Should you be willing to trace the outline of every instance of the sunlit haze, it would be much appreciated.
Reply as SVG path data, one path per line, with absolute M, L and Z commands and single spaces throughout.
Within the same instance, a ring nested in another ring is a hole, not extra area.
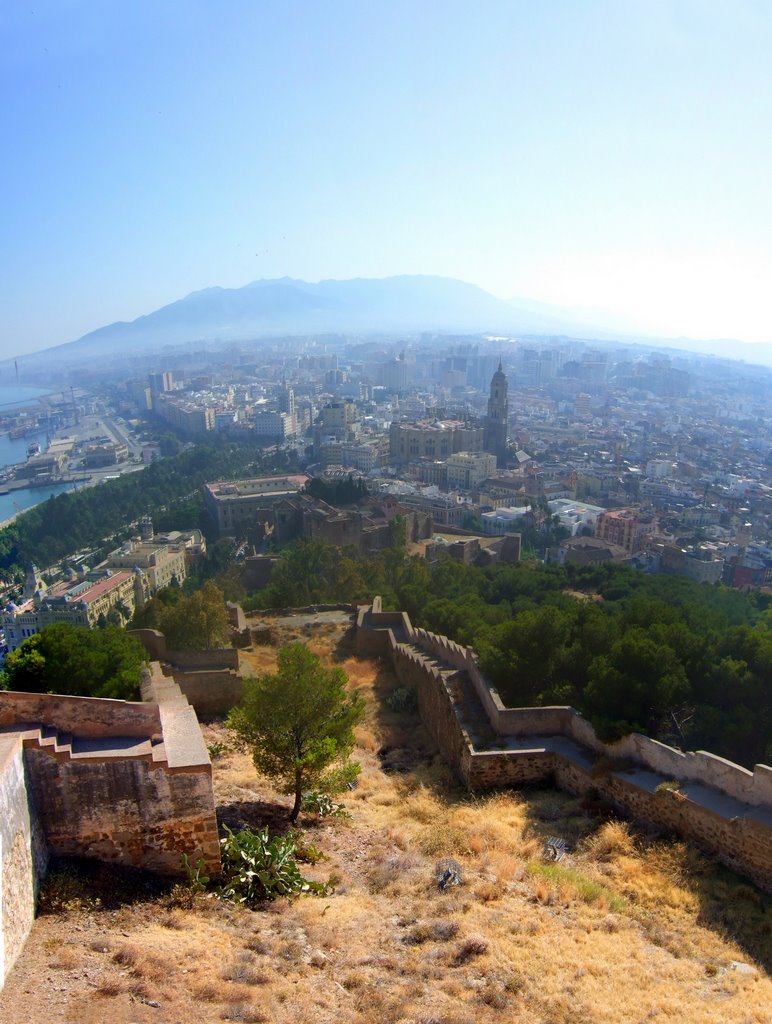
M 66 342 L 111 321 L 132 319 L 197 289 L 289 275 L 308 280 L 417 273 L 456 276 L 504 297 L 591 309 L 617 329 L 662 335 L 771 341 L 772 180 L 772 8 L 768 3 L 646 0 L 571 2 L 392 0 L 388 3 L 243 0 L 174 4 L 48 0 L 6 6 L 0 28 L 4 204 L 0 355 L 9 356 Z

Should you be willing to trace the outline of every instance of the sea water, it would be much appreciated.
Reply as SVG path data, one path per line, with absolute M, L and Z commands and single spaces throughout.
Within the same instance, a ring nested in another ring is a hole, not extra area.
M 0 493 L 0 524 L 12 518 L 17 512 L 26 510 L 54 495 L 73 489 L 72 483 L 64 484 L 57 483 L 38 488 L 24 488 L 5 494 Z M 44 452 L 47 448 L 47 436 L 44 428 L 32 432 L 20 438 L 11 438 L 8 433 L 0 434 L 0 470 L 26 462 L 28 446 L 36 440 Z M 33 408 L 37 407 L 37 399 L 51 393 L 50 389 L 9 386 L 0 386 L 0 413 L 12 413 L 28 406 Z M 4 489 L 0 483 L 0 492 Z

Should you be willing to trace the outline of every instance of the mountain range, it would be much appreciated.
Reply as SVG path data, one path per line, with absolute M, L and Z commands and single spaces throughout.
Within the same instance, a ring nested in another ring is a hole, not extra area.
M 340 333 L 412 333 L 418 331 L 481 331 L 541 333 L 564 333 L 566 326 L 559 318 L 512 306 L 474 285 L 450 278 L 408 275 L 379 279 L 326 280 L 315 284 L 290 278 L 257 281 L 240 288 L 211 287 L 194 293 L 130 322 L 117 322 L 98 329 L 58 349 L 70 349 L 70 354 L 86 355 L 128 345 L 141 349 L 200 341 L 238 341 L 270 335 Z
M 693 342 L 688 339 L 643 338 L 599 310 L 562 309 L 524 299 L 503 301 L 473 284 L 440 276 L 405 275 L 378 279 L 326 280 L 314 283 L 288 278 L 255 281 L 240 288 L 211 287 L 191 294 L 130 322 L 116 322 L 91 332 L 74 341 L 25 357 L 26 364 L 43 355 L 77 359 L 131 349 L 136 352 L 193 343 L 238 342 L 269 336 L 334 334 L 410 334 L 418 332 L 559 335 L 664 345 L 757 362 L 772 363 L 772 346 L 722 342 Z

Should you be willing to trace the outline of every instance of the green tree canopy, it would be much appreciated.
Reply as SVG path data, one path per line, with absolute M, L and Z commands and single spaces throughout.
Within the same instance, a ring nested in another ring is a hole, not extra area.
M 2 681 L 10 690 L 135 700 L 139 699 L 140 666 L 147 655 L 141 643 L 116 626 L 95 630 L 60 623 L 48 626 L 23 642 L 19 648 L 8 656 Z
M 465 565 L 445 555 L 430 564 L 396 546 L 365 554 L 302 540 L 284 549 L 272 581 L 245 603 L 245 609 L 288 606 L 330 601 L 365 602 L 380 593 L 386 609 L 407 609 L 413 623 L 475 647 L 484 673 L 493 681 L 506 705 L 568 704 L 577 708 L 609 739 L 633 730 L 646 731 L 655 738 L 684 748 L 706 749 L 747 766 L 772 760 L 772 606 L 766 593 L 749 594 L 662 574 L 651 575 L 620 565 Z
M 177 588 L 169 587 L 136 613 L 133 622 L 134 628 L 152 628 L 164 633 L 169 648 L 173 650 L 200 650 L 214 648 L 228 645 L 230 637 L 229 620 L 223 593 L 213 582 L 207 581 L 200 589 L 189 595 L 184 594 Z
M 229 714 L 228 723 L 242 744 L 251 751 L 256 769 L 277 783 L 284 791 L 295 796 L 290 818 L 293 823 L 297 819 L 304 791 L 316 789 L 332 793 L 339 791 L 359 773 L 359 765 L 349 759 L 354 743 L 353 727 L 360 721 L 364 708 L 360 693 L 346 693 L 347 676 L 340 668 L 325 668 L 317 657 L 303 644 L 296 643 L 279 649 L 277 673 L 244 679 L 244 700 Z
M 124 474 L 99 486 L 57 495 L 24 512 L 0 531 L 0 571 L 6 579 L 16 579 L 30 562 L 45 568 L 85 548 L 97 548 L 106 543 L 113 546 L 129 535 L 131 522 L 148 513 L 157 518 L 156 526 L 163 529 L 185 529 L 195 526 L 207 529 L 211 524 L 203 509 L 203 501 L 199 489 L 207 481 L 289 470 L 284 452 L 265 456 L 258 447 L 219 437 L 207 437 L 206 444 L 199 444 L 176 454 L 177 442 L 164 446 L 170 457 L 155 462 L 140 472 Z

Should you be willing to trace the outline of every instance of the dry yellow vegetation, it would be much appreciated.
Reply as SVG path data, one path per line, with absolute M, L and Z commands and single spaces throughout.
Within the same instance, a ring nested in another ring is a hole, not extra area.
M 357 734 L 362 771 L 358 787 L 345 798 L 351 819 L 301 820 L 307 836 L 328 858 L 303 870 L 313 878 L 335 880 L 334 893 L 247 910 L 208 896 L 135 891 L 123 906 L 90 907 L 88 891 L 70 894 L 70 908 L 38 919 L 26 951 L 6 986 L 0 1020 L 102 1022 L 270 1021 L 279 1024 L 468 1024 L 506 1021 L 533 1024 L 620 1024 L 665 1020 L 720 1024 L 766 1024 L 772 1020 L 772 901 L 681 842 L 639 834 L 622 821 L 589 812 L 580 801 L 555 791 L 506 792 L 474 798 L 460 790 L 414 715 L 390 712 L 386 700 L 397 683 L 387 666 L 351 657 L 337 630 L 312 637 L 309 645 L 325 659 L 336 659 L 367 699 L 368 713 Z M 223 822 L 284 829 L 288 801 L 256 776 L 248 755 L 233 749 L 226 728 L 217 723 L 205 726 L 207 741 L 229 745 L 214 762 L 215 795 Z M 451 856 L 462 866 L 463 884 L 440 893 L 435 878 L 436 861 Z M 542 857 L 549 836 L 563 837 L 570 852 L 555 864 Z M 256 670 L 272 668 L 273 649 L 261 647 L 250 654 Z

